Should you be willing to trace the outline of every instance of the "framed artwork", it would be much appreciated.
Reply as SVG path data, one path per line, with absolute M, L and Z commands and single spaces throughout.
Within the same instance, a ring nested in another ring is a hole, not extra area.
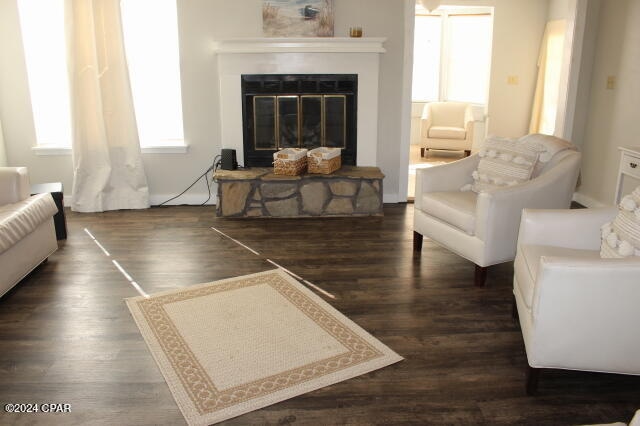
M 266 37 L 332 37 L 334 33 L 334 23 L 333 0 L 263 0 L 263 32 Z

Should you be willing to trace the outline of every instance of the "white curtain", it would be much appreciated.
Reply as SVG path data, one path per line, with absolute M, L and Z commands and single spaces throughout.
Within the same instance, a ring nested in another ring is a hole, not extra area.
M 65 4 L 68 47 L 72 111 L 74 180 L 72 194 L 72 210 L 82 212 L 97 212 L 109 210 L 149 208 L 149 199 L 147 181 L 143 166 L 123 42 L 123 37 L 120 12 L 120 0 L 67 0 Z
M 565 20 L 555 20 L 547 22 L 542 42 L 538 63 L 538 73 L 531 118 L 529 133 L 541 133 L 554 135 L 556 122 L 562 65 L 562 61 L 566 23 Z

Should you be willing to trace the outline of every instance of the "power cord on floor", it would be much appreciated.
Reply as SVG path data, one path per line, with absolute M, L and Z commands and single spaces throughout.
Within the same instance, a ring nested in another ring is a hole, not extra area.
M 211 184 L 214 180 L 214 175 L 217 169 L 221 163 L 221 155 L 215 156 L 211 165 L 191 184 L 183 191 L 179 194 L 157 205 L 158 206 L 162 206 L 169 202 L 178 198 L 184 194 L 190 189 L 199 181 L 204 177 L 205 181 L 208 191 L 208 196 L 207 200 L 200 205 L 205 205 L 211 198 Z M 212 180 L 210 184 L 207 174 L 212 170 Z

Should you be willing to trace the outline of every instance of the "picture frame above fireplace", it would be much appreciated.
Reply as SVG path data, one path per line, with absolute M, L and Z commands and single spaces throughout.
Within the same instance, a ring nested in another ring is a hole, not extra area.
M 334 17 L 333 0 L 263 0 L 262 10 L 263 20 L 263 33 L 265 37 L 334 37 Z

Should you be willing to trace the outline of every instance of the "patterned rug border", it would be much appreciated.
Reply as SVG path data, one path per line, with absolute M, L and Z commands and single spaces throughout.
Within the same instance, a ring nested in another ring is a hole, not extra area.
M 401 357 L 310 290 L 279 269 L 257 273 L 156 293 L 148 298 L 140 296 L 124 299 L 147 345 L 185 418 L 190 425 L 211 424 L 244 414 L 305 393 L 361 375 L 400 361 Z M 201 297 L 220 292 L 236 290 L 262 284 L 268 284 L 317 325 L 348 349 L 346 353 L 328 358 L 271 376 L 258 378 L 252 382 L 219 391 L 163 308 L 164 304 Z

